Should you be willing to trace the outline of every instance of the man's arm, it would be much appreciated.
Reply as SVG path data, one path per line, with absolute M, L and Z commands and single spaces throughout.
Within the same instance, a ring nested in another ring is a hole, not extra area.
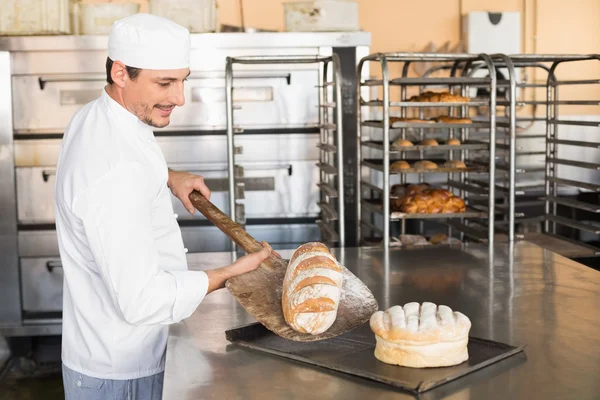
M 206 294 L 223 286 L 226 279 L 256 268 L 269 254 L 269 248 L 242 258 L 232 265 L 212 271 L 164 270 L 159 264 L 159 258 L 152 227 L 152 206 L 154 193 L 148 179 L 145 167 L 135 163 L 127 163 L 117 167 L 77 200 L 75 212 L 81 219 L 96 263 L 106 289 L 125 320 L 132 325 L 168 324 L 181 321 L 193 313 Z

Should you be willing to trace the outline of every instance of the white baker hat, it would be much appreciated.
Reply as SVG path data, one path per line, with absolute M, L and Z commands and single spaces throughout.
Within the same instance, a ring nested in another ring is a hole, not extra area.
M 164 70 L 188 68 L 190 63 L 190 33 L 186 28 L 168 19 L 151 14 L 137 13 L 114 22 L 109 36 L 108 47 L 108 57 L 114 61 L 120 61 L 128 66 L 145 69 Z

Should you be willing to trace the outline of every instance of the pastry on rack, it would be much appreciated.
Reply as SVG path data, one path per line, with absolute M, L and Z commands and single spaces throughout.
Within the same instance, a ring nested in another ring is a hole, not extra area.
M 461 143 L 461 141 L 459 139 L 455 138 L 451 138 L 445 143 L 448 145 L 460 145 Z
M 466 164 L 463 162 L 459 160 L 447 160 L 443 165 L 444 168 L 451 168 L 462 169 L 466 168 Z
M 392 143 L 392 147 L 412 147 L 413 145 L 414 144 L 410 141 L 402 138 L 398 138 Z
M 409 163 L 403 160 L 400 160 L 393 162 L 390 167 L 390 170 L 394 171 L 405 170 L 410 169 L 411 168 Z
M 423 139 L 419 144 L 419 145 L 426 146 L 437 146 L 440 144 L 434 139 Z
M 440 116 L 435 119 L 438 123 L 459 124 L 471 124 L 472 122 L 471 118 L 467 118 L 448 116 Z
M 403 306 L 396 305 L 384 311 L 377 311 L 370 317 L 370 327 L 376 338 L 375 356 L 379 361 L 389 364 L 415 368 L 438 367 L 451 366 L 460 364 L 469 359 L 468 349 L 469 333 L 471 326 L 471 320 L 463 314 L 443 305 L 438 306 L 429 302 L 420 303 L 412 302 Z
M 463 199 L 454 195 L 451 191 L 443 189 L 432 189 L 428 188 L 423 190 L 415 190 L 409 194 L 407 189 L 405 196 L 396 198 L 393 202 L 395 210 L 409 214 L 428 214 L 451 213 L 458 213 L 466 211 L 466 205 Z
M 457 102 L 468 102 L 471 98 L 452 94 L 449 92 L 441 92 L 425 91 L 419 95 L 410 97 L 408 100 L 410 102 L 442 102 L 446 103 Z
M 449 198 L 447 202 L 444 203 L 441 213 L 446 213 L 444 214 L 452 213 L 450 214 L 458 213 L 462 213 L 466 211 L 466 205 L 464 200 L 457 196 L 452 196 L 454 197 Z
M 439 233 L 432 235 L 429 240 L 430 243 L 434 245 L 445 244 L 461 244 L 461 240 L 452 237 L 448 237 L 446 234 L 442 233 Z
M 469 97 L 465 97 L 458 95 L 452 94 L 448 92 L 443 92 L 445 93 L 440 93 L 439 98 L 439 102 L 449 103 L 454 102 L 469 102 L 470 98 Z
M 396 211 L 400 211 L 401 207 L 407 196 L 411 196 L 429 189 L 429 184 L 425 183 L 419 184 L 396 184 L 391 187 L 390 192 L 390 206 L 392 210 Z
M 416 169 L 423 169 L 430 170 L 437 169 L 438 167 L 436 163 L 426 160 L 423 160 L 415 162 L 414 167 Z

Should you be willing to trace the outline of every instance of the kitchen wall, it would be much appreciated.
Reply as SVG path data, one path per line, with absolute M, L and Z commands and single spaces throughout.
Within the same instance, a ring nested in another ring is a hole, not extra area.
M 449 40 L 451 49 L 461 42 L 461 16 L 471 11 L 520 11 L 522 18 L 522 38 L 521 53 L 600 53 L 600 0 L 412 0 L 359 0 L 360 25 L 361 29 L 372 33 L 372 52 L 401 51 L 423 51 L 431 42 L 438 48 Z M 283 0 L 243 0 L 245 25 L 250 27 L 283 31 L 284 27 Z M 576 68 L 566 65 L 558 69 L 560 79 L 570 79 L 600 76 L 600 62 L 591 62 Z M 240 25 L 239 0 L 218 0 L 221 23 Z M 561 98 L 600 99 L 600 86 L 585 88 L 573 88 L 561 93 Z M 577 114 L 598 114 L 598 107 L 577 107 Z M 547 74 L 530 74 L 529 80 L 545 81 Z M 545 93 L 541 91 L 535 94 L 540 98 L 545 97 Z

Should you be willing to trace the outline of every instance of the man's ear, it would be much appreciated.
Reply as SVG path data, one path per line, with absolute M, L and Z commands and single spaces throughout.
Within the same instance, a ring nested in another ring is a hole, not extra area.
M 118 86 L 122 88 L 125 86 L 125 82 L 128 77 L 126 67 L 122 62 L 118 61 L 114 61 L 111 70 L 111 76 L 114 83 Z

